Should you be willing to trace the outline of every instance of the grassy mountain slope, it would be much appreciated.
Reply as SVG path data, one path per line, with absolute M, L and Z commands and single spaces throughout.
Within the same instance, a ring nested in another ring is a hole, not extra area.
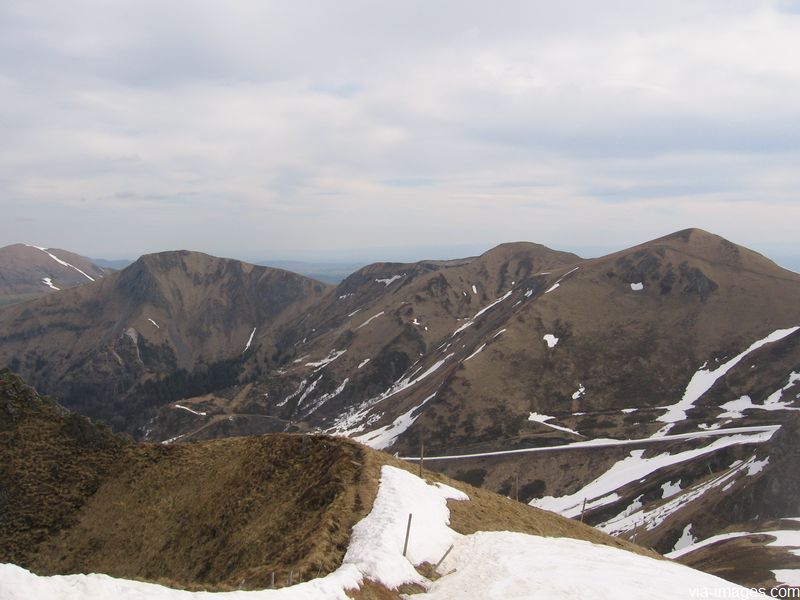
M 145 426 L 149 411 L 165 402 L 234 384 L 241 373 L 244 354 L 257 331 L 260 345 L 268 347 L 283 322 L 302 312 L 326 290 L 325 285 L 291 273 L 190 252 L 169 252 L 143 256 L 128 268 L 93 283 L 20 305 L 0 309 L 0 364 L 8 365 L 44 391 L 57 393 L 62 403 L 81 412 L 104 419 L 118 429 L 133 431 Z M 256 373 L 260 365 L 251 366 Z
M 182 587 L 219 589 L 268 587 L 274 571 L 280 586 L 291 569 L 296 580 L 330 572 L 340 565 L 353 525 L 370 511 L 382 464 L 390 464 L 413 471 L 413 467 L 346 439 L 303 435 L 268 435 L 170 446 L 126 443 L 86 420 L 60 410 L 51 400 L 40 398 L 16 376 L 4 370 L 0 374 L 0 410 L 3 440 L 34 440 L 18 444 L 3 444 L 4 481 L 21 481 L 25 484 L 5 492 L 0 562 L 15 562 L 40 574 L 102 572 L 119 577 L 157 581 Z M 451 504 L 453 528 L 465 533 L 480 529 L 512 529 L 543 535 L 573 537 L 647 554 L 644 550 L 574 522 L 453 481 L 442 475 L 426 471 L 426 478 L 465 488 L 471 501 Z M 78 498 L 65 510 L 55 510 L 67 498 Z M 64 461 L 54 461 L 54 456 L 70 447 Z M 73 430 L 76 419 L 82 426 L 77 434 Z M 82 462 L 84 470 L 69 467 Z

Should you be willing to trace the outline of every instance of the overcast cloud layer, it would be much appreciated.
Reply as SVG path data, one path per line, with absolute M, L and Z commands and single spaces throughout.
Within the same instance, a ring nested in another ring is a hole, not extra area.
M 517 2 L 355 1 L 235 2 L 185 1 L 47 2 L 5 0 L 0 7 L 0 245 L 24 241 L 114 258 L 179 247 L 244 258 L 342 258 L 451 253 L 452 248 L 481 250 L 504 241 L 529 240 L 589 254 L 620 248 L 690 226 L 702 227 L 799 267 L 797 237 L 800 209 L 800 2 L 735 1 L 525 1 Z

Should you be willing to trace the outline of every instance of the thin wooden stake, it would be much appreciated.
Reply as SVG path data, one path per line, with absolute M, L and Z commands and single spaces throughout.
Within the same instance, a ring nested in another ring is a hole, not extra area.
M 275 587 L 275 572 L 273 571 L 271 575 L 271 586 L 270 586 L 273 590 Z
M 454 546 L 452 544 L 445 553 L 437 563 L 434 568 L 434 570 L 438 570 L 439 567 L 452 550 Z
M 519 472 L 515 473 L 515 501 L 519 501 Z
M 423 479 L 423 473 L 424 451 L 424 441 L 421 437 L 420 444 L 420 449 L 419 472 L 419 477 Z
M 293 585 L 293 570 L 290 570 L 289 575 L 288 581 L 288 585 L 291 586 Z
M 580 522 L 583 523 L 584 521 L 584 517 L 586 505 L 586 498 L 584 498 L 583 501 L 581 513 L 580 518 Z
M 403 556 L 405 557 L 406 556 L 409 539 L 411 525 L 412 517 L 412 513 L 409 513 L 407 527 L 403 551 Z

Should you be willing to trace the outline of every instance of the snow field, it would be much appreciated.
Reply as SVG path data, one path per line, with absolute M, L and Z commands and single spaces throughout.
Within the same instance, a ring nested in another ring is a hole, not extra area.
M 651 600 L 677 600 L 702 597 L 744 598 L 749 591 L 718 578 L 669 561 L 662 561 L 575 539 L 541 537 L 512 532 L 479 532 L 458 539 L 453 550 L 440 567 L 440 572 L 448 574 L 434 582 L 427 593 L 413 596 L 422 600 L 451 600 L 472 598 L 486 600 L 532 599 L 563 600 L 581 598 L 596 600 L 610 600 L 647 598 Z M 730 595 L 702 596 L 704 590 L 710 593 L 717 591 Z

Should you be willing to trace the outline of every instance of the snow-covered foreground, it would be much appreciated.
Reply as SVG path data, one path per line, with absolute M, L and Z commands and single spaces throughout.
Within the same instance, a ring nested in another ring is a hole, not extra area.
M 378 494 L 370 514 L 355 526 L 342 566 L 328 576 L 279 590 L 216 593 L 180 591 L 157 585 L 112 578 L 101 574 L 40 577 L 14 565 L 0 565 L 0 597 L 4 600 L 106 600 L 262 600 L 348 599 L 345 590 L 356 588 L 365 577 L 392 587 L 415 581 L 426 587 L 428 591 L 412 597 L 433 600 L 550 598 L 554 600 L 580 598 L 611 599 L 648 597 L 655 600 L 706 597 L 750 597 L 749 591 L 717 578 L 668 561 L 661 561 L 578 540 L 540 537 L 511 532 L 480 532 L 465 536 L 450 529 L 446 499 L 468 500 L 462 492 L 441 484 L 431 485 L 401 469 L 384 465 Z M 417 572 L 411 563 L 438 562 L 452 544 L 453 548 L 439 568 L 444 576 L 432 583 Z M 413 514 L 407 558 L 402 555 L 408 514 Z
M 616 600 L 624 598 L 647 598 L 651 600 L 677 600 L 687 598 L 731 598 L 764 597 L 713 576 L 667 561 L 661 561 L 609 547 L 567 538 L 548 538 L 510 532 L 479 532 L 472 535 L 461 537 L 440 568 L 442 572 L 455 571 L 433 583 L 426 594 L 410 597 L 428 600 L 448 600 L 468 598 L 495 600 L 542 598 L 553 600 L 588 598 L 596 600 Z

